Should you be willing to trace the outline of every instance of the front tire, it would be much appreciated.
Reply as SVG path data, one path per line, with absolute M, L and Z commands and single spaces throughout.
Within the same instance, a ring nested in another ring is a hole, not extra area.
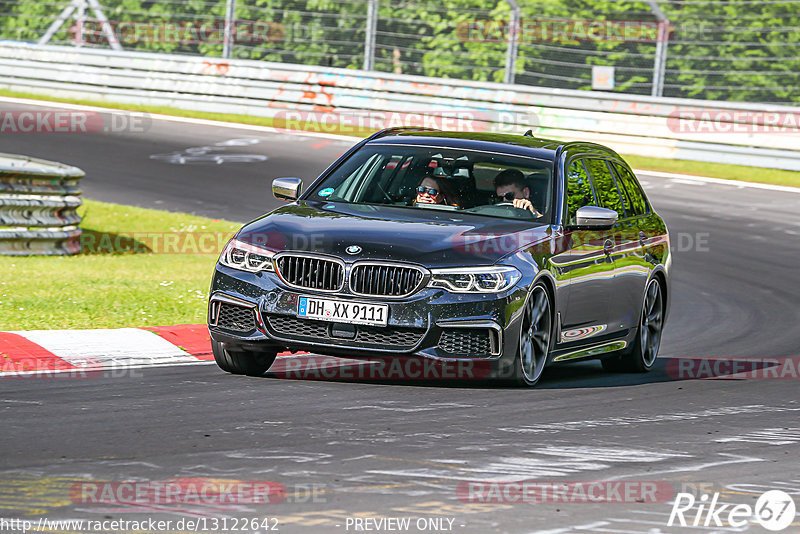
M 520 338 L 513 370 L 513 382 L 517 385 L 531 387 L 535 386 L 541 377 L 548 360 L 551 348 L 553 315 L 551 300 L 547 290 L 543 285 L 538 284 L 533 289 L 525 302 L 521 321 Z
M 222 343 L 212 340 L 212 349 L 216 363 L 220 369 L 229 373 L 234 374 L 252 376 L 262 376 L 269 370 L 276 358 L 277 352 L 258 352 L 241 350 L 235 351 L 230 350 Z
M 658 279 L 654 277 L 649 281 L 645 291 L 644 300 L 637 332 L 634 342 L 630 349 L 621 355 L 602 360 L 603 369 L 610 372 L 623 372 L 644 373 L 650 371 L 655 363 L 660 346 L 661 335 L 663 330 L 665 312 L 664 308 L 663 289 Z

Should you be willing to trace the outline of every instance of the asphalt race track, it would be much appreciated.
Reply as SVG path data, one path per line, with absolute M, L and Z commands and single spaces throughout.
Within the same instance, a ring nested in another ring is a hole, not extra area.
M 217 520 L 215 531 L 234 531 L 233 522 L 244 518 L 276 518 L 280 532 L 355 532 L 358 518 L 412 518 L 409 529 L 371 528 L 372 532 L 620 533 L 768 532 L 758 525 L 707 527 L 702 512 L 699 526 L 667 526 L 674 492 L 695 489 L 698 495 L 720 492 L 719 503 L 754 505 L 764 491 L 782 488 L 800 505 L 800 404 L 798 366 L 800 199 L 798 193 L 642 175 L 642 180 L 653 204 L 669 225 L 674 252 L 673 302 L 656 369 L 647 375 L 608 374 L 595 362 L 548 370 L 538 388 L 530 390 L 448 381 L 253 378 L 229 376 L 212 365 L 140 369 L 94 380 L 0 380 L 0 517 L 98 520 L 155 518 L 173 521 L 169 531 L 193 531 L 173 523 L 183 518 Z M 93 134 L 25 134 L 0 136 L 0 152 L 19 153 L 76 164 L 88 173 L 81 186 L 89 198 L 246 221 L 277 206 L 268 189 L 274 176 L 315 177 L 349 143 L 325 138 L 156 120 L 145 133 Z M 176 480 L 272 481 L 285 485 L 288 497 L 282 503 L 115 503 L 99 504 L 70 492 L 77 482 L 169 481 Z M 516 502 L 511 498 L 468 498 L 457 490 L 475 481 L 540 482 L 609 481 L 630 489 L 645 481 L 670 490 L 659 501 L 599 502 Z M 694 379 L 675 373 L 681 361 L 758 358 L 782 372 L 783 380 L 762 371 L 749 378 Z M 684 515 L 691 525 L 701 501 Z M 2 103 L 0 110 L 21 110 L 21 104 Z M 799 519 L 782 532 L 800 532 Z M 268 532 L 263 526 L 243 530 Z

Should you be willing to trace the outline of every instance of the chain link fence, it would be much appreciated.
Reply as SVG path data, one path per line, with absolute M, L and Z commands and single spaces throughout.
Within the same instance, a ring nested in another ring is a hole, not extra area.
M 503 82 L 568 89 L 591 89 L 595 83 L 623 93 L 735 101 L 800 104 L 800 0 L 517 0 L 182 0 L 70 0 L 0 0 L 0 39 L 57 44 L 254 59 L 471 80 Z

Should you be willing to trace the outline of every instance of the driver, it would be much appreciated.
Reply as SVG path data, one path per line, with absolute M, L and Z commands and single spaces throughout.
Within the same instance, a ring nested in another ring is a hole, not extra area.
M 535 217 L 540 217 L 543 215 L 537 210 L 536 210 L 530 200 L 530 189 L 526 183 L 523 173 L 516 169 L 508 169 L 501 172 L 495 177 L 494 182 L 496 193 L 496 203 L 512 203 L 515 208 L 523 209 L 531 211 Z

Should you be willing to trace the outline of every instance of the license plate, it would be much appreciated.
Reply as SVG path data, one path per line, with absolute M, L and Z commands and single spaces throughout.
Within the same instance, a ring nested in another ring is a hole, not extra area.
M 299 297 L 297 317 L 344 323 L 383 326 L 387 326 L 388 312 L 389 306 L 384 304 L 372 304 L 311 297 Z

